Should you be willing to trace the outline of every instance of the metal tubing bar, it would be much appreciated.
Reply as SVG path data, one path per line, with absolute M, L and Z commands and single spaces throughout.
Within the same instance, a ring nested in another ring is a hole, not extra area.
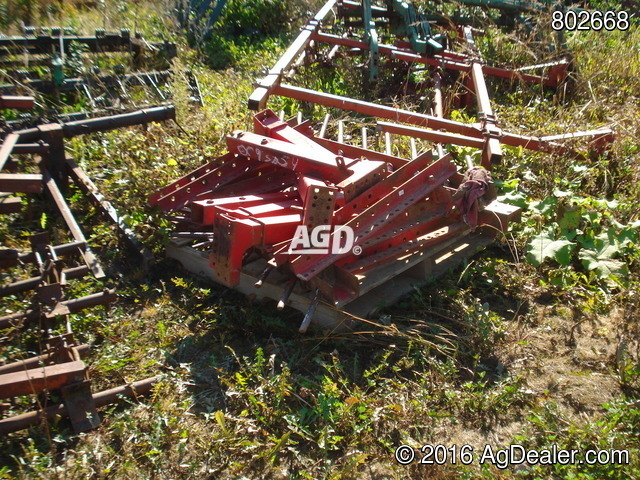
M 44 182 L 49 194 L 63 218 L 69 229 L 71 234 L 75 241 L 80 242 L 87 243 L 84 235 L 67 204 L 55 181 L 51 177 L 47 170 L 43 169 Z M 103 278 L 105 275 L 97 259 L 91 250 L 87 245 L 83 254 L 85 261 L 96 278 Z
M 0 200 L 0 214 L 18 213 L 22 210 L 22 205 L 21 198 L 17 197 L 2 197 Z
M 527 149 L 548 153 L 556 153 L 560 154 L 571 153 L 576 153 L 576 152 L 561 144 L 553 141 L 544 140 L 539 137 L 534 137 L 515 134 L 506 132 L 502 132 L 502 135 L 500 141 L 504 144 L 512 146 L 520 146 Z M 602 134 L 606 136 L 614 133 L 607 129 L 603 129 Z
M 92 133 L 153 122 L 158 122 L 171 119 L 175 119 L 175 107 L 172 105 L 166 105 L 110 116 L 61 123 L 65 139 L 79 135 Z M 37 128 L 31 128 L 29 129 L 15 131 L 14 134 L 17 134 L 21 143 L 36 141 L 40 138 L 41 131 Z
M 328 0 L 315 16 L 310 20 L 297 37 L 268 73 L 261 81 L 259 85 L 250 96 L 249 101 L 249 108 L 253 110 L 262 110 L 265 106 L 271 89 L 275 84 L 280 83 L 282 75 L 289 70 L 291 65 L 300 54 L 308 46 L 312 39 L 314 33 L 319 28 L 321 23 L 335 5 L 338 0 Z
M 101 115 L 112 115 L 115 110 L 126 112 L 127 108 L 123 107 L 117 109 L 113 108 L 105 109 L 107 108 L 91 110 L 91 112 L 78 112 L 59 114 L 56 115 L 56 119 L 62 123 L 81 120 L 84 120 L 92 118 L 97 118 Z M 5 121 L 9 126 L 22 125 L 26 123 L 35 123 L 39 118 L 32 115 L 27 117 L 23 117 L 19 119 Z M 30 127 L 28 131 L 32 130 Z
M 74 78 L 65 78 L 62 85 L 57 85 L 54 81 L 37 79 L 27 79 L 22 82 L 24 87 L 46 94 L 58 92 L 74 91 L 80 89 L 84 89 L 86 93 L 88 88 L 102 88 L 118 86 L 121 84 L 127 85 L 130 81 L 135 80 L 142 85 L 146 86 L 153 87 L 161 94 L 160 96 L 164 99 L 151 75 L 159 76 L 159 81 L 166 82 L 170 75 L 170 71 L 156 71 L 158 72 L 136 73 L 124 75 L 105 75 L 94 78 L 86 78 L 82 77 Z M 0 91 L 7 92 L 14 92 L 16 87 L 11 84 L 0 85 Z
M 142 109 L 138 111 L 122 114 L 86 120 L 64 123 L 63 128 L 64 136 L 67 138 L 83 134 L 91 133 L 142 124 L 164 121 L 171 119 L 175 119 L 175 107 L 172 105 L 163 106 L 146 109 Z
M 70 313 L 76 313 L 84 309 L 113 302 L 117 300 L 117 296 L 113 290 L 107 290 L 103 292 L 75 299 L 65 300 L 59 303 L 64 307 L 68 308 Z M 14 326 L 19 326 L 24 322 L 30 322 L 35 321 L 40 317 L 41 313 L 33 309 L 25 311 L 11 314 L 0 317 L 0 330 Z
M 77 253 L 81 254 L 86 251 L 87 245 L 85 240 L 80 242 L 76 241 L 77 242 L 71 242 L 51 247 L 53 251 L 57 256 L 64 255 L 68 255 Z M 25 263 L 36 263 L 36 258 L 35 253 L 33 252 L 24 253 L 20 254 L 16 252 L 16 257 L 20 262 Z
M 364 25 L 365 34 L 369 47 L 369 81 L 373 83 L 377 82 L 378 78 L 378 72 L 380 61 L 379 59 L 380 55 L 378 45 L 379 45 L 378 36 L 375 23 L 372 18 L 371 5 L 371 0 L 362 0 L 363 12 L 362 20 Z
M 303 88 L 281 84 L 274 87 L 273 93 L 277 95 L 345 110 L 353 111 L 361 114 L 393 120 L 434 129 L 443 129 L 464 135 L 478 138 L 482 138 L 482 131 L 476 126 L 423 114 L 363 101 L 341 96 L 325 93 Z
M 16 144 L 13 148 L 12 153 L 17 154 L 41 154 L 49 152 L 49 145 L 45 143 L 31 143 L 29 144 Z
M 569 140 L 581 138 L 586 137 L 601 137 L 608 141 L 612 141 L 614 137 L 614 133 L 611 129 L 607 128 L 600 128 L 602 129 L 597 129 L 585 131 L 573 132 L 562 134 L 555 135 L 551 135 L 540 137 L 541 142 L 554 142 L 560 140 Z
M 42 190 L 43 180 L 43 176 L 39 174 L 0 173 L 0 192 L 17 193 L 40 193 Z
M 123 218 L 119 214 L 113 205 L 108 201 L 104 197 L 99 191 L 97 187 L 86 174 L 75 162 L 72 158 L 66 157 L 66 163 L 71 176 L 76 184 L 102 212 L 118 229 L 131 246 L 141 257 L 146 266 L 155 259 L 152 252 L 137 239 L 135 234 Z
M 454 133 L 442 132 L 438 130 L 427 130 L 423 128 L 413 127 L 386 122 L 376 122 L 382 131 L 392 133 L 398 135 L 405 135 L 409 137 L 421 138 L 427 140 L 438 143 L 449 143 L 453 145 L 458 145 L 475 148 L 482 148 L 485 142 L 478 138 L 468 137 L 464 135 L 458 135 Z
M 508 0 L 459 0 L 459 3 L 471 6 L 488 7 L 503 10 L 512 14 L 523 12 L 531 12 L 531 13 L 544 11 L 544 7 L 542 3 L 524 1 Z
M 38 424 L 44 419 L 51 420 L 59 416 L 68 416 L 67 408 L 63 405 L 54 405 L 38 411 L 34 411 L 0 420 L 0 434 L 5 435 L 9 433 L 25 429 Z M 155 376 L 126 385 L 120 386 L 93 394 L 93 399 L 96 407 L 98 408 L 118 401 L 121 397 L 134 398 L 148 394 L 156 383 L 160 380 L 160 376 Z
M 347 10 L 351 11 L 357 16 L 361 17 L 363 13 L 363 7 L 362 3 L 357 2 L 348 0 L 341 0 L 339 4 L 340 12 L 343 16 L 348 17 Z M 388 11 L 386 8 L 373 5 L 371 7 L 371 13 L 372 17 L 377 18 L 388 18 Z
M 0 398 L 8 398 L 38 393 L 44 390 L 53 390 L 58 389 L 67 384 L 83 380 L 86 369 L 86 365 L 81 361 L 75 361 L 61 364 L 35 368 L 27 370 L 0 375 Z
M 440 72 L 437 71 L 433 74 L 432 79 L 434 91 L 434 98 L 435 116 L 439 118 L 444 118 L 444 102 L 442 90 L 442 78 Z M 444 155 L 444 150 L 441 143 L 437 143 L 436 147 L 438 152 L 439 157 Z
M 434 90 L 434 96 L 435 116 L 439 118 L 444 118 L 444 103 L 443 98 L 441 77 L 440 73 L 436 72 L 432 77 Z
M 518 135 L 506 132 L 501 132 L 500 141 L 505 144 L 512 146 L 520 146 L 532 150 L 550 153 L 565 153 L 571 150 L 567 147 L 554 141 L 557 140 L 568 140 L 576 138 L 582 138 L 588 136 L 595 137 L 594 141 L 601 139 L 604 141 L 611 141 L 614 134 L 612 130 L 607 128 L 571 133 L 554 136 L 538 137 L 534 137 Z M 484 144 L 483 140 L 475 138 L 444 132 L 424 129 L 380 121 L 376 123 L 381 127 L 382 131 L 388 131 L 392 133 L 420 138 L 437 142 L 447 143 L 464 146 L 482 149 Z
M 464 72 L 469 72 L 471 68 L 470 60 L 467 56 L 459 55 L 452 55 L 448 52 L 442 54 L 431 56 L 424 56 L 409 50 L 390 45 L 380 44 L 378 47 L 380 53 L 391 56 L 396 59 L 438 67 L 443 67 L 452 70 Z M 525 81 L 531 83 L 541 83 L 548 86 L 556 86 L 555 80 L 546 76 L 530 74 L 495 66 L 483 65 L 482 69 L 485 74 L 507 79 Z M 365 42 L 351 38 L 343 37 L 322 32 L 316 32 L 313 37 L 315 41 L 350 47 L 365 50 L 369 50 L 369 45 Z
M 326 133 L 327 126 L 330 119 L 330 114 L 326 112 L 318 137 L 320 138 L 324 138 Z
M 408 161 L 405 159 L 368 149 L 348 144 L 341 144 L 335 141 L 323 138 L 315 137 L 312 139 L 337 155 L 342 151 L 344 155 L 350 158 L 359 158 L 363 157 L 369 160 L 376 161 L 382 161 L 391 164 L 395 170 L 396 169 L 401 167 Z
M 42 277 L 38 276 L 23 280 L 18 281 L 4 286 L 0 286 L 0 297 L 4 297 L 13 294 L 35 289 L 42 281 Z M 81 266 L 65 269 L 62 272 L 67 279 L 72 279 L 84 277 L 88 272 L 88 268 L 85 264 Z
M 488 92 L 485 81 L 481 64 L 474 62 L 472 65 L 471 70 L 474 86 L 479 114 L 487 116 L 492 116 L 493 112 Z
M 0 171 L 3 169 L 13 150 L 19 139 L 19 135 L 13 133 L 8 135 L 7 135 L 4 141 L 0 147 Z
M 0 366 L 0 375 L 22 371 L 40 367 L 50 361 L 55 360 L 56 352 L 52 351 L 44 354 Z M 79 356 L 82 358 L 86 358 L 90 349 L 89 345 L 83 344 L 84 345 L 73 346 L 72 348 L 77 351 Z M 60 362 L 56 363 L 60 365 Z
M 163 47 L 167 44 L 160 42 L 150 43 L 145 40 L 129 36 L 129 32 L 119 34 L 109 33 L 98 36 L 76 35 L 49 35 L 25 36 L 11 36 L 0 38 L 0 54 L 6 55 L 14 50 L 21 51 L 26 48 L 30 54 L 50 54 L 52 48 L 57 47 L 62 44 L 64 53 L 69 53 L 73 43 L 79 43 L 83 45 L 92 53 L 99 53 L 111 51 L 118 51 L 124 47 L 128 47 L 134 50 L 139 50 L 143 48 L 148 44 L 155 48 Z
M 565 66 L 569 64 L 568 60 L 564 59 L 561 60 L 532 65 L 523 66 L 523 67 L 514 68 L 514 71 L 518 72 L 538 69 L 545 68 L 563 66 Z
M 0 95 L 0 108 L 25 109 L 23 110 L 33 109 L 35 102 L 33 97 L 29 96 L 4 95 Z

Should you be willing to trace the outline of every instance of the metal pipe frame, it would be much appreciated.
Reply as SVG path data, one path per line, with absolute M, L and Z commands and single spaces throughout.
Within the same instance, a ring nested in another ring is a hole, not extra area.
M 59 303 L 62 307 L 66 307 L 70 313 L 76 313 L 84 309 L 93 307 L 99 305 L 104 305 L 116 301 L 118 297 L 113 290 L 106 290 L 102 292 L 74 299 L 64 300 Z M 23 312 L 18 312 L 0 317 L 0 329 L 4 329 L 12 327 L 20 327 L 26 322 L 32 322 L 38 320 L 41 314 L 39 310 L 30 309 Z
M 63 417 L 70 416 L 67 407 L 61 404 L 47 407 L 40 410 L 14 416 L 0 420 L 0 434 L 4 435 L 25 429 L 31 426 L 37 425 L 43 421 L 47 421 L 52 420 L 57 417 Z M 162 378 L 158 375 L 129 384 L 109 389 L 92 395 L 96 407 L 99 408 L 118 401 L 122 398 L 135 398 L 149 394 L 155 384 Z
M 31 369 L 35 368 L 48 363 L 54 361 L 57 353 L 53 351 L 44 354 L 0 366 L 0 375 Z M 71 347 L 74 351 L 75 350 L 80 358 L 86 358 L 88 355 L 90 347 L 86 345 L 79 345 Z M 61 364 L 65 362 L 57 362 Z
M 392 58 L 420 64 L 443 68 L 461 72 L 469 72 L 471 68 L 471 60 L 467 55 L 453 54 L 449 52 L 445 52 L 431 56 L 422 55 L 394 45 L 380 44 L 378 48 L 380 53 L 388 55 Z M 543 75 L 528 74 L 516 69 L 512 70 L 505 68 L 486 65 L 482 65 L 483 73 L 489 75 L 511 80 L 516 80 L 545 85 L 551 87 L 557 86 L 557 78 Z M 369 45 L 365 42 L 355 39 L 326 33 L 318 30 L 313 37 L 313 41 L 343 46 L 364 51 L 369 50 Z M 567 60 L 563 60 L 533 67 L 539 68 L 550 67 L 560 65 L 568 66 Z
M 486 75 L 535 83 L 554 88 L 567 75 L 558 72 L 566 70 L 569 61 L 565 60 L 516 69 L 509 69 L 482 64 L 477 56 L 446 51 L 433 55 L 422 55 L 412 50 L 409 42 L 399 41 L 394 45 L 375 44 L 376 51 L 396 59 L 457 71 L 467 75 L 468 83 L 476 97 L 479 120 L 479 124 L 467 124 L 444 119 L 442 109 L 442 93 L 440 82 L 436 81 L 436 106 L 437 112 L 435 117 L 290 85 L 283 84 L 282 79 L 305 46 L 309 47 L 313 43 L 327 43 L 336 46 L 343 46 L 364 52 L 372 48 L 368 28 L 371 18 L 384 16 L 390 13 L 384 8 L 375 9 L 367 2 L 360 3 L 340 1 L 338 6 L 363 18 L 365 25 L 364 41 L 321 31 L 320 24 L 333 2 L 328 2 L 307 26 L 292 45 L 255 89 L 249 100 L 249 108 L 255 110 L 265 109 L 269 95 L 278 95 L 302 101 L 423 127 L 444 132 L 432 133 L 420 132 L 420 137 L 466 146 L 471 146 L 482 149 L 482 165 L 487 169 L 502 159 L 502 144 L 518 146 L 539 151 L 578 154 L 575 150 L 559 144 L 557 140 L 563 140 L 568 137 L 530 137 L 503 132 L 498 126 L 493 112 L 485 79 Z M 586 132 L 578 132 L 570 137 L 593 137 L 593 143 L 599 149 L 614 137 L 610 128 Z M 471 27 L 466 27 L 460 31 L 474 52 L 474 46 Z M 535 68 L 548 68 L 548 75 L 533 75 L 526 72 Z M 387 132 L 401 128 L 386 125 Z M 473 138 L 482 141 L 482 147 Z M 409 135 L 413 134 L 407 129 L 404 133 Z
M 298 56 L 309 46 L 314 34 L 320 27 L 321 23 L 334 7 L 338 0 L 328 0 L 315 16 L 310 20 L 290 46 L 263 79 L 251 95 L 249 99 L 249 108 L 253 110 L 262 110 L 265 106 L 272 87 L 281 81 L 282 74 L 290 70 L 289 69 Z

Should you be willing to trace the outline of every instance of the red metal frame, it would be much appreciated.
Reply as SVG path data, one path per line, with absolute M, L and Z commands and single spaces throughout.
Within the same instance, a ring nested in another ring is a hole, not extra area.
M 372 37 L 374 22 L 361 28 L 364 40 L 350 38 L 351 30 L 339 36 L 322 30 L 322 24 L 336 3 L 347 8 L 363 8 L 356 2 L 329 0 L 309 23 L 255 89 L 249 100 L 249 108 L 260 111 L 254 116 L 254 132 L 237 132 L 227 137 L 228 154 L 195 171 L 153 195 L 149 202 L 169 212 L 181 209 L 191 213 L 192 226 L 211 240 L 210 264 L 218 281 L 231 287 L 239 284 L 244 273 L 256 279 L 256 288 L 262 285 L 270 272 L 277 269 L 283 293 L 279 305 L 283 305 L 297 288 L 309 298 L 310 312 L 314 312 L 320 297 L 331 303 L 357 298 L 367 281 L 379 274 L 393 276 L 424 256 L 434 263 L 441 249 L 476 234 L 493 237 L 518 216 L 519 210 L 494 202 L 488 169 L 503 158 L 503 145 L 519 146 L 537 151 L 579 155 L 566 141 L 575 138 L 589 139 L 596 149 L 604 148 L 613 138 L 613 132 L 607 128 L 558 136 L 529 137 L 502 131 L 491 102 L 486 76 L 556 87 L 567 78 L 569 61 L 562 60 L 515 69 L 486 65 L 475 47 L 472 29 L 460 28 L 457 32 L 469 47 L 462 53 L 446 50 L 435 55 L 418 54 L 406 40 L 398 39 L 393 45 L 379 44 Z M 365 59 L 365 52 L 379 53 L 394 61 L 425 65 L 432 76 L 434 94 L 433 115 L 383 105 L 288 84 L 283 80 L 317 58 L 333 59 L 342 46 Z M 329 113 L 317 137 L 307 122 L 284 122 L 266 107 L 270 95 L 278 95 L 303 102 L 370 117 L 385 135 L 386 154 L 367 148 L 343 143 L 343 123 L 338 123 L 338 142 L 325 138 Z M 470 106 L 475 95 L 476 122 L 468 123 L 447 119 L 443 90 L 452 77 L 466 87 L 463 106 Z M 292 246 L 300 244 L 299 233 L 324 232 L 325 245 L 338 244 L 347 227 L 352 229 L 355 248 L 339 252 L 306 247 L 297 252 Z M 467 173 L 458 170 L 443 145 L 467 146 L 481 150 L 481 168 L 469 164 Z M 412 160 L 391 155 L 390 134 L 412 137 Z M 434 142 L 434 151 L 419 155 L 414 138 Z M 258 258 L 269 266 L 258 275 L 254 268 Z M 387 10 L 373 7 L 372 16 L 384 15 Z M 330 44 L 330 51 L 324 58 L 320 45 Z

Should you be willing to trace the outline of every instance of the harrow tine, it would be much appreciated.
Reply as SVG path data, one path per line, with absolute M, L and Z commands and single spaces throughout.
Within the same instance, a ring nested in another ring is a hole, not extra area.
M 276 308 L 280 311 L 284 309 L 285 306 L 288 302 L 290 296 L 298 280 L 296 277 L 288 282 L 283 293 L 281 298 L 278 303 Z
M 321 138 L 325 138 L 327 128 L 330 118 L 330 114 L 326 112 L 318 137 Z
M 258 279 L 255 284 L 255 288 L 260 288 L 270 273 L 276 268 L 271 265 L 268 265 L 262 272 L 258 278 Z
M 320 290 L 316 288 L 314 296 L 299 328 L 299 333 L 304 334 L 306 333 L 315 313 L 318 304 L 320 299 Z

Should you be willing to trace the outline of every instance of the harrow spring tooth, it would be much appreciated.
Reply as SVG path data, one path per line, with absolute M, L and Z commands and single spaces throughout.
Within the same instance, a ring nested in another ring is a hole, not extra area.
M 296 277 L 288 282 L 282 295 L 282 296 L 277 305 L 277 310 L 280 311 L 284 309 L 289 300 L 289 298 L 298 280 Z
M 263 271 L 254 285 L 256 288 L 260 288 L 267 277 L 267 276 L 276 268 L 271 265 L 268 265 Z
M 299 333 L 304 334 L 306 333 L 315 313 L 318 304 L 320 299 L 320 290 L 316 288 L 314 296 L 299 328 Z

